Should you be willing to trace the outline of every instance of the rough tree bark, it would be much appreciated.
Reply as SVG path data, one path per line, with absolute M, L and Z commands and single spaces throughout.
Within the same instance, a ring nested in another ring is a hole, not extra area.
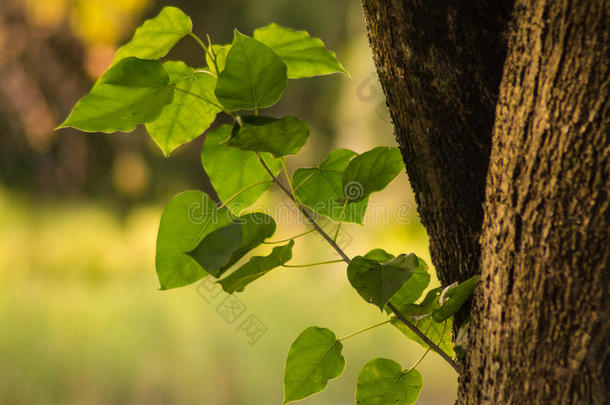
M 607 195 L 610 188 L 610 1 L 522 0 L 512 3 L 490 6 L 475 1 L 362 0 L 376 63 L 423 221 L 430 234 L 432 258 L 444 284 L 474 274 L 482 274 L 471 313 L 470 346 L 464 359 L 458 404 L 602 404 L 610 398 L 610 293 L 610 208 Z

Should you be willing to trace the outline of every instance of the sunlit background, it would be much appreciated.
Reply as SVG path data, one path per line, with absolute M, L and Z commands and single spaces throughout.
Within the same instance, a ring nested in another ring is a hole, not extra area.
M 284 98 L 271 112 L 275 114 L 292 114 L 310 122 L 312 133 L 304 152 L 288 161 L 291 168 L 316 164 L 334 147 L 348 147 L 360 153 L 378 145 L 395 145 L 391 125 L 376 77 L 359 4 L 351 0 L 186 0 L 173 2 L 148 0 L 1 0 L 0 9 L 0 286 L 0 404 L 150 404 L 264 405 L 281 403 L 284 360 L 291 342 L 307 325 L 327 326 L 341 336 L 385 319 L 376 308 L 363 302 L 347 281 L 344 264 L 300 269 L 275 269 L 237 297 L 266 325 L 267 331 L 253 346 L 235 324 L 228 324 L 210 303 L 197 292 L 197 285 L 160 292 L 153 264 L 157 226 L 164 204 L 179 191 L 209 187 L 199 159 L 203 137 L 183 146 L 166 160 L 141 127 L 131 134 L 86 134 L 73 130 L 52 130 L 109 64 L 116 49 L 144 19 L 155 15 L 163 5 L 177 5 L 192 17 L 196 34 L 209 34 L 216 43 L 230 43 L 234 26 L 247 33 L 270 22 L 308 31 L 326 42 L 352 74 L 351 79 L 339 75 L 289 82 Z M 342 240 L 351 256 L 379 247 L 394 253 L 413 252 L 429 261 L 426 233 L 418 220 L 406 175 L 401 175 L 386 191 L 374 195 L 366 226 L 347 225 Z M 330 381 L 326 390 L 301 402 L 305 404 L 352 404 L 359 369 L 373 357 L 388 357 L 409 368 L 425 351 L 388 324 L 345 341 L 346 370 L 340 378 Z M 455 398 L 456 374 L 432 353 L 419 366 L 425 381 L 419 404 L 450 404 Z M 336 258 L 314 233 L 296 241 L 294 264 Z M 201 67 L 204 57 L 192 39 L 184 38 L 169 56 Z M 306 229 L 301 225 L 280 220 L 277 238 L 288 237 Z M 260 201 L 272 206 L 283 198 L 270 192 Z

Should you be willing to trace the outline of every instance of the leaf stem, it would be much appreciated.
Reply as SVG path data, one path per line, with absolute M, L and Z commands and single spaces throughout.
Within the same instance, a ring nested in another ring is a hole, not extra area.
M 420 364 L 429 352 L 431 349 L 430 345 L 420 358 L 405 374 L 408 374 Z M 445 320 L 442 333 L 441 332 L 441 337 L 438 344 L 440 345 L 444 336 L 447 324 L 447 321 Z M 433 324 L 430 321 L 428 329 L 429 330 L 431 325 Z
M 329 264 L 334 263 L 343 262 L 343 259 L 337 259 L 335 260 L 334 260 L 319 262 L 307 264 L 291 265 L 284 264 L 283 267 L 297 268 L 306 267 L 311 267 L 319 265 Z
M 189 32 L 189 36 L 191 36 L 201 47 L 204 51 L 210 58 L 213 61 L 216 72 L 216 75 L 218 75 L 218 68 L 215 55 L 211 51 L 211 42 L 209 48 L 205 46 L 205 45 L 201 39 L 195 34 L 191 32 Z M 209 37 L 208 35 L 208 39 L 209 41 Z
M 461 374 L 459 367 L 455 361 L 436 344 L 429 339 L 425 334 L 408 320 L 403 314 L 398 311 L 394 305 L 388 301 L 387 306 L 396 316 L 400 320 L 433 350 L 438 354 L 455 369 L 458 374 Z
M 338 339 L 340 341 L 342 341 L 359 334 L 361 333 L 377 327 L 381 326 L 390 322 L 391 322 L 391 319 L 379 323 L 365 328 L 364 328 Z
M 228 206 L 226 205 L 228 204 L 242 193 L 253 187 L 258 186 L 264 184 L 271 183 L 274 181 L 270 180 L 266 180 L 268 181 L 263 181 L 252 184 L 249 185 L 236 193 L 220 205 L 218 209 Z
M 315 232 L 315 229 L 311 229 L 307 231 L 296 235 L 290 238 L 274 241 L 264 241 L 261 243 L 266 244 L 276 244 L 285 242 L 304 236 L 313 232 Z
M 348 256 L 343 251 L 332 239 L 328 234 L 327 235 L 314 220 L 310 213 L 306 209 L 303 205 L 298 202 L 294 196 L 278 179 L 271 171 L 264 161 L 262 159 L 258 153 L 257 153 L 259 160 L 272 179 L 282 190 L 297 206 L 301 212 L 304 216 L 314 228 L 333 248 L 342 258 L 345 262 L 349 264 L 350 260 Z
M 329 235 L 321 229 L 319 225 L 314 220 L 310 213 L 306 210 L 304 206 L 297 201 L 295 197 L 277 178 L 262 159 L 258 153 L 257 153 L 259 160 L 272 179 L 289 198 L 294 202 L 305 217 L 312 225 L 314 228 L 330 245 L 342 258 L 348 265 L 352 262 L 345 253 Z M 388 301 L 387 306 L 396 316 L 403 323 L 410 329 L 433 350 L 437 353 L 455 369 L 458 374 L 461 374 L 459 367 L 455 361 L 437 345 L 433 342 L 419 329 L 412 323 L 389 302 Z
M 341 212 L 340 218 L 333 240 L 336 242 L 338 236 L 344 219 L 346 209 L 347 203 L 348 205 L 348 200 L 346 199 Z

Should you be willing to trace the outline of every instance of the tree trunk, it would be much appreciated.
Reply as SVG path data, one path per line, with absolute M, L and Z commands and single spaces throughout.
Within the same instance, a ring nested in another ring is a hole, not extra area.
M 507 23 L 510 4 L 494 8 L 467 2 L 414 1 L 362 0 L 379 74 L 425 225 L 430 233 L 432 259 L 445 283 L 477 273 L 482 274 L 471 314 L 470 341 L 460 382 L 458 404 L 602 404 L 610 397 L 610 301 L 609 297 L 610 239 L 608 191 L 610 187 L 610 60 L 610 1 L 542 0 L 516 2 L 511 23 Z

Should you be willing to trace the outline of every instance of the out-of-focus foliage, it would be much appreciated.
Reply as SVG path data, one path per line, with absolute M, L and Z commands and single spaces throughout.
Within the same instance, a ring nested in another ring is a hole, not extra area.
M 201 174 L 197 145 L 185 146 L 178 151 L 180 158 L 165 160 L 140 127 L 133 134 L 109 137 L 93 134 L 84 137 L 71 130 L 53 131 L 55 123 L 63 120 L 72 106 L 73 101 L 82 97 L 112 61 L 115 50 L 128 40 L 134 28 L 146 18 L 156 15 L 167 2 L 150 0 L 5 0 L 0 3 L 0 72 L 3 78 L 0 87 L 0 183 L 39 194 L 97 196 L 123 205 L 150 199 L 163 200 L 185 188 L 206 188 L 207 181 Z M 339 50 L 346 44 L 351 13 L 359 7 L 347 0 L 313 0 L 299 3 L 297 8 L 291 0 L 270 1 L 222 0 L 182 0 L 169 3 L 181 8 L 191 16 L 200 36 L 210 35 L 215 43 L 231 43 L 234 26 L 246 33 L 274 21 L 299 28 L 307 28 L 313 36 L 326 35 L 329 48 Z M 340 96 L 340 83 L 322 79 L 305 83 L 291 83 L 291 94 L 273 109 L 279 116 L 284 111 L 290 111 L 311 122 L 316 131 L 324 134 L 319 141 L 320 152 L 330 145 L 336 133 L 334 109 Z M 182 39 L 170 57 L 187 61 L 192 66 L 204 66 L 200 51 L 191 39 Z M 126 165 L 134 167 L 140 175 L 127 177 L 119 175 Z M 307 101 L 315 97 L 320 102 L 314 103 Z M 107 181 L 109 171 L 114 181 Z

